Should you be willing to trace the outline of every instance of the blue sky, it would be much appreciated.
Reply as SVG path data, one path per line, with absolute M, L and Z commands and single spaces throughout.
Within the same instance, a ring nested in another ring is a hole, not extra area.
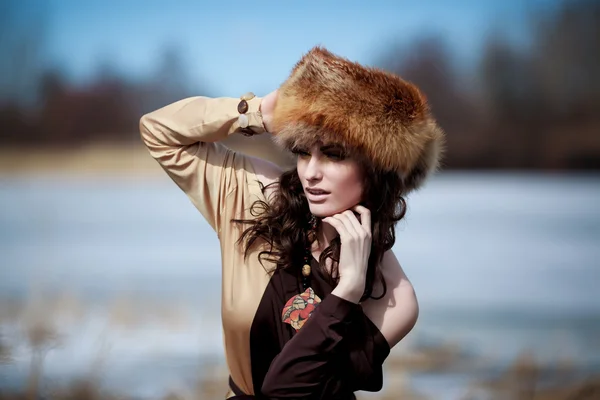
M 491 31 L 500 30 L 516 41 L 527 42 L 526 23 L 532 14 L 556 5 L 559 0 L 497 0 L 361 1 L 216 1 L 98 0 L 23 0 L 19 6 L 25 15 L 34 9 L 47 15 L 45 42 L 47 61 L 64 69 L 70 78 L 79 83 L 95 75 L 99 64 L 110 65 L 119 72 L 134 79 L 143 79 L 155 71 L 165 45 L 174 46 L 181 51 L 190 86 L 197 87 L 205 83 L 221 95 L 234 96 L 249 90 L 263 94 L 277 87 L 303 52 L 318 44 L 356 61 L 373 64 L 386 46 L 395 41 L 407 45 L 416 38 L 428 32 L 443 35 L 459 61 L 467 65 L 472 64 L 479 54 L 482 41 Z

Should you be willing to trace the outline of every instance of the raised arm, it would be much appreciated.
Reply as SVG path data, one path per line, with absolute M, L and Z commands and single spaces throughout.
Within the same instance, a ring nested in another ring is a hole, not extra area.
M 240 99 L 224 97 L 220 98 L 194 97 L 178 101 L 143 116 L 140 121 L 140 134 L 150 153 L 179 187 L 183 190 L 217 233 L 221 232 L 219 215 L 227 195 L 237 187 L 240 171 L 253 167 L 247 158 L 218 143 L 229 135 L 242 131 L 238 121 L 238 105 Z M 260 110 L 261 98 L 255 97 L 247 101 L 248 105 L 247 115 L 250 129 L 257 134 L 265 132 Z

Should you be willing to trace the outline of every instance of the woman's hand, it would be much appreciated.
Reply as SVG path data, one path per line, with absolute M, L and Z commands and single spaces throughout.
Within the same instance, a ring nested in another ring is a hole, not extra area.
M 262 98 L 261 102 L 260 109 L 262 116 L 264 126 L 267 131 L 272 133 L 272 125 L 273 114 L 277 100 L 278 90 L 275 90 Z
M 371 248 L 372 241 L 371 230 L 371 215 L 369 210 L 362 206 L 358 205 L 349 210 L 323 219 L 322 221 L 329 224 L 336 229 L 340 236 L 341 246 L 338 268 L 340 279 L 338 285 L 332 293 L 347 300 L 355 303 L 359 302 L 365 288 L 366 275 Z M 358 220 L 353 211 L 357 212 L 360 216 L 360 221 Z

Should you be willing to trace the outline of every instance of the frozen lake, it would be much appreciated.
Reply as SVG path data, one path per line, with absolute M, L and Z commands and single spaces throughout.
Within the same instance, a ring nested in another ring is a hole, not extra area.
M 13 364 L 0 365 L 0 385 L 19 384 L 28 370 L 30 354 L 20 335 L 23 325 L 40 314 L 52 320 L 64 337 L 61 345 L 49 352 L 46 361 L 47 375 L 60 378 L 85 373 L 100 350 L 104 355 L 108 382 L 140 394 L 153 393 L 195 377 L 204 361 L 223 361 L 219 309 L 220 261 L 218 238 L 185 196 L 167 177 L 157 179 L 107 176 L 91 178 L 48 176 L 35 178 L 0 179 L 0 298 L 5 309 L 1 331 L 12 347 Z M 530 349 L 542 362 L 568 358 L 587 369 L 600 371 L 600 175 L 560 174 L 444 173 L 432 180 L 426 188 L 408 198 L 408 215 L 398 226 L 394 250 L 417 291 L 422 311 L 417 327 L 397 350 L 422 342 L 459 343 L 475 353 L 495 359 L 499 366 L 509 362 L 524 349 Z M 434 378 L 418 378 L 414 385 L 431 387 Z M 442 385 L 460 390 L 463 380 L 452 380 Z M 60 297 L 51 303 L 42 293 L 59 293 Z M 10 315 L 15 306 L 21 315 Z

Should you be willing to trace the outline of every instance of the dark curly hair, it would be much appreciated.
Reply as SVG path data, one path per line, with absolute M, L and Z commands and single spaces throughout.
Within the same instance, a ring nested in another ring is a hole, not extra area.
M 250 212 L 254 219 L 245 220 L 233 219 L 231 222 L 250 225 L 242 232 L 237 244 L 245 246 L 245 257 L 247 257 L 254 245 L 263 241 L 267 244 L 267 249 L 258 253 L 259 260 L 264 267 L 263 260 L 274 263 L 277 269 L 292 267 L 304 258 L 306 249 L 316 240 L 316 236 L 310 225 L 311 213 L 296 167 L 282 173 L 278 180 L 266 186 L 260 185 L 264 194 L 271 185 L 277 186 L 268 202 L 259 199 L 251 205 Z M 371 211 L 372 226 L 372 247 L 368 264 L 365 288 L 361 301 L 368 298 L 381 299 L 385 294 L 387 289 L 379 267 L 385 252 L 395 244 L 395 225 L 406 214 L 406 203 L 403 197 L 404 187 L 402 180 L 396 173 L 376 171 L 365 162 L 360 162 L 363 170 L 363 201 L 360 203 Z M 327 258 L 331 258 L 333 267 L 327 276 L 333 285 L 339 276 L 337 267 L 341 244 L 338 236 L 320 255 L 319 264 L 322 270 L 326 271 L 325 267 Z M 383 293 L 377 297 L 373 296 L 373 287 L 377 279 L 381 280 L 383 287 Z

